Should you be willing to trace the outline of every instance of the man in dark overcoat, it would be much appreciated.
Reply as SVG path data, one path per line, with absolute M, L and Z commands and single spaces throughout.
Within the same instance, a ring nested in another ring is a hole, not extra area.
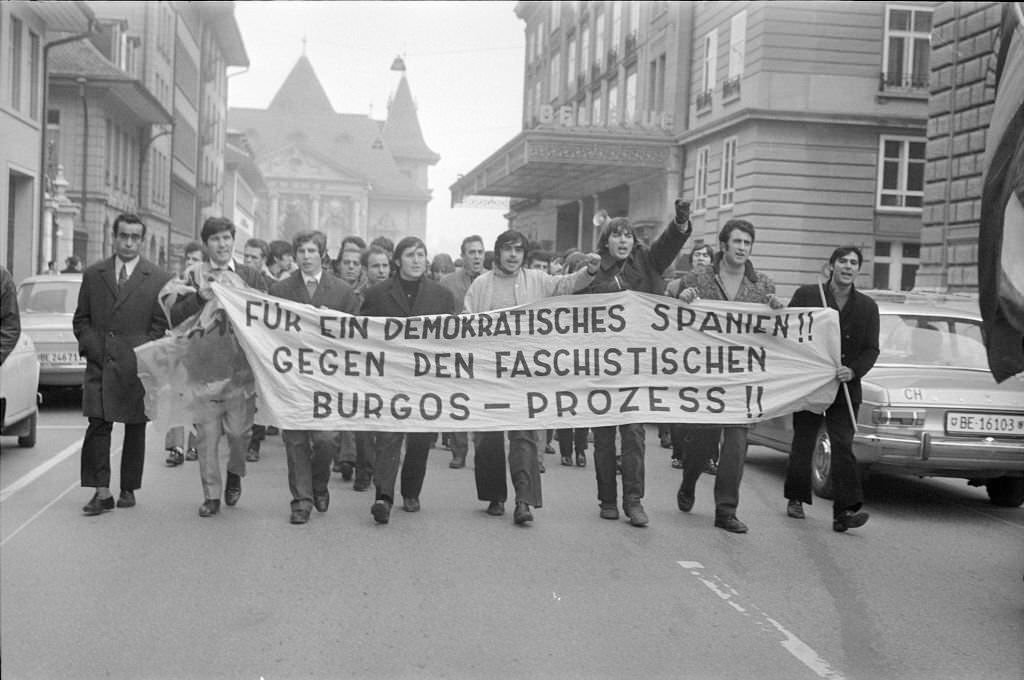
M 331 472 L 331 462 L 341 442 L 340 431 L 305 431 L 284 428 L 281 432 L 286 451 L 289 485 L 292 496 L 290 522 L 294 524 L 306 524 L 313 506 L 320 512 L 326 512 L 329 506 L 328 484 Z M 283 280 L 272 285 L 270 292 L 273 296 L 351 314 L 358 314 L 358 298 L 353 288 L 324 267 L 327 256 L 326 236 L 321 231 L 302 231 L 293 238 L 295 258 L 299 269 Z
M 158 294 L 171 275 L 141 257 L 147 227 L 137 215 L 121 214 L 113 223 L 115 255 L 90 266 L 84 273 L 72 324 L 80 352 L 87 362 L 83 386 L 83 412 L 89 421 L 82 446 L 81 463 L 81 485 L 97 489 L 92 498 L 83 508 L 85 515 L 97 515 L 116 507 L 110 488 L 110 449 L 113 422 L 124 423 L 124 437 L 120 470 L 120 495 L 116 503 L 117 507 L 134 507 L 134 491 L 141 487 L 145 450 L 146 416 L 144 410 L 144 388 L 138 377 L 134 348 L 163 336 L 168 323 L 158 301 Z

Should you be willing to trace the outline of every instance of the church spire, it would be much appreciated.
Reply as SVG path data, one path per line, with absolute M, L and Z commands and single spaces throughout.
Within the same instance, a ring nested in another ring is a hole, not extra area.
M 404 70 L 404 62 L 401 77 L 396 93 L 389 103 L 387 119 L 384 130 L 384 138 L 395 157 L 421 161 L 431 164 L 436 164 L 441 157 L 428 147 L 423 137 L 415 106 Z
M 295 113 L 334 113 L 334 110 L 308 58 L 305 54 L 305 39 L 303 39 L 303 52 L 270 104 L 269 109 Z

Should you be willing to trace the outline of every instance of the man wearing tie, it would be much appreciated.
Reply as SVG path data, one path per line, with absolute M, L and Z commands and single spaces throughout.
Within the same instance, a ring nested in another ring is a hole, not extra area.
M 228 387 L 224 391 L 204 397 L 205 403 L 196 405 L 195 411 L 200 422 L 196 421 L 200 473 L 205 499 L 198 512 L 200 517 L 211 517 L 219 512 L 222 486 L 218 448 L 222 434 L 227 436 L 229 451 L 226 482 L 223 486 L 224 501 L 229 506 L 235 506 L 241 495 L 241 479 L 246 473 L 246 454 L 255 411 L 255 394 Z M 210 284 L 214 281 L 230 286 L 240 279 L 247 287 L 266 292 L 265 280 L 261 272 L 234 261 L 233 256 L 236 227 L 229 219 L 222 217 L 210 217 L 204 223 L 200 233 L 209 261 L 195 264 L 186 271 L 185 282 L 195 291 L 179 298 L 171 307 L 170 319 L 173 326 L 177 326 L 190 317 L 200 312 L 203 306 L 214 297 Z
M 331 472 L 331 462 L 341 442 L 340 431 L 310 431 L 282 429 L 282 438 L 285 445 L 289 484 L 292 496 L 290 522 L 294 524 L 306 524 L 314 506 L 318 512 L 326 512 L 329 505 L 328 483 Z M 302 231 L 293 238 L 295 260 L 300 268 L 287 278 L 272 285 L 269 293 L 276 297 L 351 314 L 357 314 L 359 303 L 353 288 L 323 267 L 327 252 L 326 235 L 319 231 Z
M 82 509 L 85 515 L 98 515 L 116 506 L 110 488 L 110 450 L 113 422 L 125 423 L 120 470 L 120 495 L 116 503 L 117 507 L 133 507 L 136 503 L 134 491 L 141 487 L 145 450 L 146 416 L 144 410 L 144 389 L 138 377 L 134 348 L 164 335 L 168 324 L 158 301 L 158 293 L 171 276 L 140 256 L 147 228 L 138 216 L 123 213 L 115 219 L 113 226 L 115 255 L 90 266 L 84 273 L 72 324 L 80 352 L 87 362 L 83 385 L 83 412 L 89 422 L 83 441 L 81 457 L 81 486 L 96 488 L 93 497 Z

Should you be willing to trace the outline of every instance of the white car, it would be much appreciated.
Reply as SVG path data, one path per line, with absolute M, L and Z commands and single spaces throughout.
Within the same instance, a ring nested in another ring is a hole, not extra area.
M 36 442 L 38 411 L 40 366 L 32 339 L 23 331 L 15 348 L 0 367 L 0 434 L 18 436 L 18 445 L 24 447 L 33 447 Z
M 79 387 L 83 384 L 86 362 L 78 350 L 78 342 L 74 334 L 72 323 L 82 279 L 82 273 L 46 274 L 27 277 L 18 285 L 18 302 L 20 311 L 22 334 L 31 336 L 34 342 L 41 367 L 40 384 L 45 387 Z

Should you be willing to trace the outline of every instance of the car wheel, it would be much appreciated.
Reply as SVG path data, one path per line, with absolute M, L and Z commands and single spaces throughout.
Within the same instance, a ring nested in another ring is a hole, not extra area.
M 823 429 L 819 434 L 812 458 L 812 490 L 818 497 L 829 500 L 833 499 L 833 488 L 831 476 L 831 443 L 827 433 Z
M 37 413 L 34 413 L 25 420 L 24 428 L 27 433 L 18 437 L 18 445 L 22 447 L 29 448 L 34 447 L 36 443 L 37 423 Z
M 1014 477 L 1004 476 L 990 480 L 986 484 L 986 488 L 991 504 L 1004 507 L 1018 507 L 1024 504 L 1024 477 Z

